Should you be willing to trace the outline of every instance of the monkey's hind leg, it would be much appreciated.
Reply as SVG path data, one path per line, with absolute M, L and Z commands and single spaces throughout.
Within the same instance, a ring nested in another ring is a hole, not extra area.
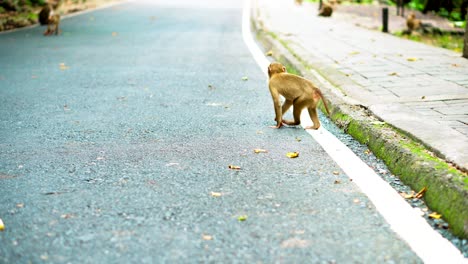
M 308 110 L 310 117 L 313 122 L 313 126 L 308 126 L 304 128 L 306 129 L 312 129 L 317 130 L 320 126 L 320 122 L 318 116 L 317 111 L 315 107 L 310 106 L 309 108 L 308 106 Z

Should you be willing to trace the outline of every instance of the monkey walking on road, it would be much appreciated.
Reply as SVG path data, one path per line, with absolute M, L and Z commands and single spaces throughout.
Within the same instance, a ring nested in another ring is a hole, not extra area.
M 332 15 L 335 3 L 335 1 L 323 1 L 318 15 L 321 16 L 326 17 L 330 17 Z
M 47 25 L 47 28 L 43 35 L 47 36 L 53 34 L 58 35 L 59 33 L 60 15 L 54 13 L 52 6 L 48 4 L 44 7 L 43 7 L 39 14 L 39 21 L 41 25 Z
M 310 117 L 313 122 L 313 126 L 304 127 L 307 129 L 318 129 L 320 126 L 316 108 L 321 98 L 329 116 L 330 114 L 326 102 L 321 92 L 311 81 L 296 75 L 287 73 L 285 68 L 281 63 L 273 62 L 268 66 L 269 84 L 269 89 L 273 100 L 277 125 L 272 128 L 280 128 L 283 124 L 290 125 L 300 125 L 300 116 L 303 109 L 307 107 Z M 283 120 L 283 114 L 293 105 L 293 114 L 294 120 Z M 281 95 L 286 99 L 282 106 L 281 105 L 279 95 Z

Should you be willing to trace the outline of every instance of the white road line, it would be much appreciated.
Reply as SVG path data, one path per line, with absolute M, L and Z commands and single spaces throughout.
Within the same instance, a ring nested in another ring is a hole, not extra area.
M 468 263 L 459 250 L 437 232 L 386 182 L 381 178 L 366 164 L 347 147 L 327 130 L 322 127 L 318 130 L 306 130 L 322 147 L 372 202 L 378 211 L 384 218 L 391 227 L 412 249 L 425 263 Z M 257 63 L 261 68 L 265 75 L 269 62 L 264 55 L 253 39 L 250 26 L 251 12 L 251 0 L 244 0 L 242 28 L 243 39 Z M 303 127 L 313 125 L 307 111 L 303 111 L 301 117 L 301 122 Z

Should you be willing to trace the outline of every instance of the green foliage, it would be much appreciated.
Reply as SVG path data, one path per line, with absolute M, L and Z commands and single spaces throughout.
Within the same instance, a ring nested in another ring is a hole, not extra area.
M 463 36 L 459 35 L 454 35 L 446 33 L 447 34 L 418 34 L 406 35 L 401 32 L 395 32 L 394 35 L 400 37 L 411 40 L 420 42 L 434 46 L 445 48 L 456 52 L 460 52 L 463 50 L 464 42 Z
M 421 0 L 415 0 L 411 1 L 408 5 L 411 9 L 413 9 L 421 11 L 423 10 L 425 5 L 425 1 Z
M 29 2 L 33 5 L 37 5 L 42 6 L 46 4 L 46 0 L 30 0 L 27 2 Z

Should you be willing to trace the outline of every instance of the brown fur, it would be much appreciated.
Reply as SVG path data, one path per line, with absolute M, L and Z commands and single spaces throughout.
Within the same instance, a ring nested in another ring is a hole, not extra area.
M 319 89 L 310 81 L 302 77 L 292 74 L 287 73 L 285 68 L 281 63 L 274 62 L 268 67 L 269 81 L 269 89 L 273 99 L 277 125 L 274 128 L 280 128 L 283 124 L 292 125 L 299 125 L 301 111 L 305 108 L 307 108 L 314 125 L 310 127 L 306 127 L 306 129 L 318 129 L 320 126 L 316 108 L 320 98 L 323 102 L 328 115 L 329 111 L 323 95 Z M 293 105 L 293 111 L 294 121 L 290 120 L 283 120 L 283 114 Z M 282 106 L 281 105 L 279 95 L 281 95 L 286 99 Z
M 417 20 L 414 12 L 412 12 L 408 15 L 406 23 L 408 28 L 409 32 L 417 30 L 421 27 L 421 20 L 418 19 Z
M 47 4 L 47 5 L 43 7 L 39 14 L 39 21 L 41 25 L 47 25 L 47 28 L 43 35 L 49 35 L 53 34 L 58 35 L 59 33 L 60 15 L 56 14 L 54 14 L 53 7 L 51 4 Z
M 320 10 L 319 11 L 319 16 L 330 17 L 332 15 L 333 11 L 333 5 L 329 3 L 324 1 Z

